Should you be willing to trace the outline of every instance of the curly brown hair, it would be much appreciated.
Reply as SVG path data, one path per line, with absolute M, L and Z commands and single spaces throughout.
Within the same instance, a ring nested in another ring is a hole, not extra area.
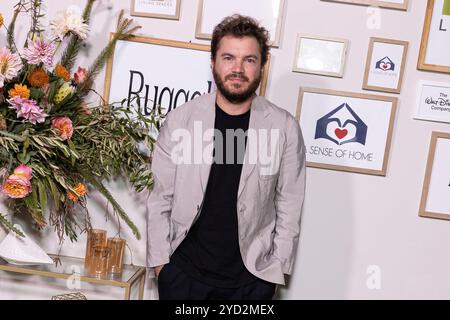
M 256 20 L 250 17 L 237 14 L 224 18 L 214 29 L 211 44 L 211 57 L 214 61 L 218 50 L 220 42 L 224 36 L 231 36 L 239 38 L 245 37 L 247 36 L 255 38 L 259 44 L 261 55 L 261 67 L 264 67 L 267 61 L 270 49 L 269 42 L 269 32 L 264 27 L 260 26 Z

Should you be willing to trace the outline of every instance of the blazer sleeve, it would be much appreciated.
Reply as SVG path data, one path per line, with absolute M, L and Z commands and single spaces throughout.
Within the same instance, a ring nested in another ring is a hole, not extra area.
M 147 267 L 153 267 L 165 264 L 169 262 L 170 254 L 170 220 L 174 190 L 174 186 L 176 170 L 176 164 L 171 157 L 174 144 L 171 138 L 173 123 L 172 125 L 171 112 L 166 117 L 166 118 L 160 129 L 152 156 L 151 170 L 153 175 L 154 183 L 148 202 L 147 229 Z
M 286 138 L 284 152 L 281 159 L 279 176 L 276 188 L 275 196 L 274 200 L 276 212 L 276 220 L 273 251 L 274 256 L 281 262 L 284 274 L 291 274 L 299 238 L 302 207 L 305 194 L 306 173 L 305 166 L 305 147 L 303 138 L 298 121 L 289 114 L 287 121 Z

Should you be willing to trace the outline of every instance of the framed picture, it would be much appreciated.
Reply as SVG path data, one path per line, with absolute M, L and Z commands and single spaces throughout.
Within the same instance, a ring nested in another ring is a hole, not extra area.
M 450 83 L 445 83 L 425 81 L 420 81 L 418 87 L 417 106 L 415 116 L 413 117 L 417 119 L 434 121 L 450 123 Z
M 425 20 L 419 54 L 418 64 L 417 68 L 421 70 L 450 73 L 450 56 L 448 53 L 450 49 L 450 0 L 428 0 Z
M 179 20 L 180 14 L 180 10 L 181 0 L 131 0 L 131 8 L 130 13 L 132 16 L 136 16 L 158 18 L 166 19 Z
M 396 93 L 400 93 L 405 67 L 406 58 L 408 47 L 408 42 L 389 39 L 376 38 L 372 37 L 370 39 L 363 84 L 363 89 L 385 92 Z
M 306 149 L 306 165 L 312 167 L 385 176 L 398 98 L 310 88 L 300 88 L 296 117 L 300 123 L 305 141 Z
M 216 90 L 211 70 L 210 46 L 193 43 L 143 37 L 134 37 L 129 40 L 119 40 L 116 44 L 114 54 L 107 64 L 104 87 L 104 100 L 109 103 L 120 102 L 124 99 L 128 99 L 127 104 L 143 108 L 142 112 L 149 115 L 155 107 L 160 106 L 168 112 L 180 105 L 196 97 Z M 258 94 L 264 96 L 267 82 L 270 59 L 264 69 Z
M 331 38 L 308 35 L 303 35 L 299 34 L 297 37 L 297 43 L 293 69 L 294 72 L 308 73 L 336 77 L 343 77 L 348 45 L 349 41 L 344 39 Z
M 371 6 L 375 6 L 383 8 L 395 9 L 402 10 L 407 10 L 409 0 L 321 0 L 324 1 L 337 2 L 354 4 Z
M 450 165 L 450 133 L 438 132 L 433 132 L 432 134 L 423 186 L 419 212 L 419 216 L 426 217 L 450 220 Z
M 229 0 L 225 1 L 209 0 L 199 0 L 196 30 L 196 38 L 203 39 L 211 39 L 214 27 L 225 17 L 236 13 L 244 15 L 251 16 L 263 25 L 270 32 L 270 42 L 273 47 L 278 47 L 280 38 L 282 21 L 284 9 L 284 0 Z

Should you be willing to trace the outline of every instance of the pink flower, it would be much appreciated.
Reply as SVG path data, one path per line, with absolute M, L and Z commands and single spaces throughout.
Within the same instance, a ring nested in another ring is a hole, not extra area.
M 22 63 L 19 55 L 11 53 L 7 48 L 1 48 L 0 51 L 0 88 L 3 88 L 5 81 L 15 78 L 22 67 Z
M 56 129 L 59 131 L 60 137 L 64 140 L 66 140 L 71 139 L 73 132 L 72 121 L 67 117 L 57 117 L 52 119 L 52 128 Z
M 53 56 L 55 47 L 54 43 L 46 43 L 38 38 L 35 42 L 28 38 L 28 47 L 23 50 L 23 55 L 29 64 L 36 65 L 43 63 L 46 68 L 49 69 L 51 68 L 53 60 Z
M 31 181 L 25 177 L 21 175 L 13 174 L 8 177 L 3 186 L 2 192 L 11 198 L 23 198 L 27 196 L 32 190 Z
M 32 176 L 32 169 L 29 167 L 23 164 L 21 164 L 13 171 L 14 175 L 21 176 L 25 177 L 26 179 L 31 180 Z
M 47 115 L 37 104 L 37 102 L 33 100 L 24 99 L 19 96 L 15 96 L 12 98 L 7 100 L 11 105 L 10 109 L 15 109 L 17 114 L 17 118 L 24 118 L 33 124 L 40 123 L 44 122 Z
M 87 71 L 85 68 L 78 67 L 78 69 L 76 73 L 74 73 L 74 79 L 77 84 L 79 84 L 84 81 Z

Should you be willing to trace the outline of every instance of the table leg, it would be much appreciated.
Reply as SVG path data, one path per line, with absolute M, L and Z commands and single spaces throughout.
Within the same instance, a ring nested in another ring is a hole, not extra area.
M 126 300 L 130 300 L 130 286 L 126 286 L 128 287 L 125 287 L 125 295 L 124 299 Z
M 141 277 L 140 281 L 139 290 L 139 300 L 143 300 L 144 290 L 145 281 L 146 273 L 144 273 Z

